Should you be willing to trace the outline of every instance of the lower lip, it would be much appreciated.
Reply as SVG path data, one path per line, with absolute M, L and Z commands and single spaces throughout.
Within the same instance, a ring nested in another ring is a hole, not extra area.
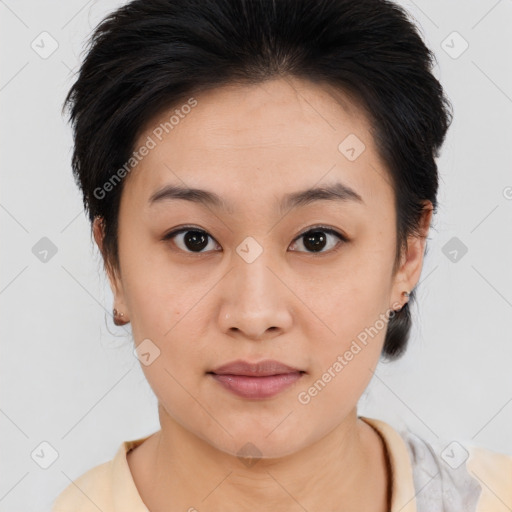
M 252 399 L 263 399 L 272 397 L 286 389 L 292 385 L 301 378 L 302 373 L 298 372 L 291 373 L 256 377 L 237 375 L 223 375 L 211 374 L 213 378 L 223 385 L 227 389 L 240 397 Z

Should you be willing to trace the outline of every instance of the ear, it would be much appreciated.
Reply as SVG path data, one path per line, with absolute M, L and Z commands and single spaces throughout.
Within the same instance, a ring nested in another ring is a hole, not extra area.
M 415 287 L 419 280 L 421 273 L 423 264 L 426 241 L 430 227 L 433 211 L 433 207 L 431 201 L 424 201 L 424 207 L 419 226 L 419 235 L 410 235 L 407 241 L 407 248 L 403 250 L 400 267 L 397 271 L 393 281 L 392 298 L 395 304 L 398 303 L 403 304 L 408 300 L 403 298 L 403 291 L 411 292 Z
M 125 317 L 127 316 L 127 310 L 124 299 L 124 294 L 121 277 L 106 256 L 103 244 L 105 233 L 104 219 L 98 216 L 94 218 L 93 227 L 93 232 L 94 238 L 102 256 L 103 260 L 104 268 L 108 277 L 111 289 L 114 296 L 114 308 L 118 311 L 124 313 Z

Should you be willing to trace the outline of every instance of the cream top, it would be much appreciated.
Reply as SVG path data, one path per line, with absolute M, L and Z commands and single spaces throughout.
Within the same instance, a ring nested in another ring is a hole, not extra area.
M 408 430 L 399 432 L 386 422 L 372 418 L 360 417 L 380 434 L 386 446 L 392 470 L 392 512 L 510 512 L 512 508 L 512 456 L 495 452 L 479 447 L 465 447 L 456 441 L 432 444 L 426 442 Z M 138 439 L 125 441 L 121 444 L 112 460 L 99 464 L 78 477 L 64 489 L 54 502 L 51 512 L 143 512 L 149 512 L 138 492 L 127 461 L 126 453 L 151 436 L 147 436 Z

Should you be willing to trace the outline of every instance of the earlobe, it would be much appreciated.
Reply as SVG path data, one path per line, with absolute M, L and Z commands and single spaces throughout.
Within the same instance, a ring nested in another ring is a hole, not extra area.
M 120 326 L 129 323 L 129 321 L 125 316 L 123 312 L 119 312 L 114 307 L 113 312 L 113 320 L 115 324 L 116 325 Z

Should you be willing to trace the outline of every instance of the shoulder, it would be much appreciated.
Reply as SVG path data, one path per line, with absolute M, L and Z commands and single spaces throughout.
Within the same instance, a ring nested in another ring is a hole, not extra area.
M 127 512 L 148 512 L 139 494 L 133 479 L 127 459 L 127 453 L 141 444 L 153 434 L 135 439 L 122 442 L 113 458 L 92 468 L 71 482 L 55 499 L 51 512 L 106 512 L 122 511 Z
M 51 512 L 96 512 L 101 509 L 104 512 L 109 512 L 112 508 L 111 483 L 110 477 L 111 473 L 112 460 L 95 466 L 74 480 L 58 495 L 53 504 Z
M 512 456 L 497 452 L 462 441 L 451 441 L 439 439 L 428 442 L 409 430 L 402 430 L 400 433 L 405 442 L 410 454 L 415 484 L 417 490 L 418 512 L 429 509 L 433 503 L 442 503 L 443 511 L 449 512 L 463 510 L 469 512 L 503 512 L 512 510 Z
M 468 448 L 469 456 L 466 465 L 471 475 L 481 484 L 482 490 L 479 510 L 497 512 L 512 510 L 512 455 L 495 452 L 481 447 L 476 446 Z

